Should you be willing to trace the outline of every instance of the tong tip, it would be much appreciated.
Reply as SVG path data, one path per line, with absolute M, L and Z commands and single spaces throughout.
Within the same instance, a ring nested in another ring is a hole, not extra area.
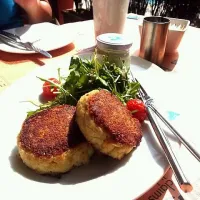
M 193 186 L 189 183 L 184 183 L 180 185 L 181 190 L 186 193 L 189 192 L 191 192 L 193 190 Z

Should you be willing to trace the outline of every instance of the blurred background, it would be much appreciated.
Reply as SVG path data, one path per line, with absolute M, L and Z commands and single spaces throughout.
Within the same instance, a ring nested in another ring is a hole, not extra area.
M 175 18 L 184 19 L 190 20 L 190 25 L 196 27 L 200 28 L 200 0 L 130 0 L 129 6 L 128 13 L 133 13 L 139 15 L 145 15 L 159 16 L 157 15 Z M 93 19 L 92 4 L 92 0 L 49 0 L 53 10 L 54 16 L 60 24 L 88 20 Z

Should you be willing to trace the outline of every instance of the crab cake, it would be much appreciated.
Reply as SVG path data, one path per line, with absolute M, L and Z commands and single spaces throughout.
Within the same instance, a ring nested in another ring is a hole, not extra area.
M 118 100 L 116 96 L 105 90 L 94 90 L 81 97 L 77 104 L 76 119 L 79 126 L 86 139 L 97 149 L 101 152 L 110 156 L 117 159 L 120 159 L 130 152 L 132 149 L 137 147 L 140 143 L 142 136 L 141 126 L 139 120 L 132 118 L 131 114 L 123 104 Z
M 76 166 L 88 163 L 89 159 L 93 153 L 93 149 L 91 145 L 86 141 L 77 124 L 75 120 L 75 115 L 76 109 L 74 106 L 64 105 L 61 105 L 42 111 L 30 117 L 25 120 L 22 126 L 21 131 L 18 136 L 17 143 L 19 153 L 21 158 L 26 165 L 39 173 L 44 174 L 57 174 L 64 173 Z

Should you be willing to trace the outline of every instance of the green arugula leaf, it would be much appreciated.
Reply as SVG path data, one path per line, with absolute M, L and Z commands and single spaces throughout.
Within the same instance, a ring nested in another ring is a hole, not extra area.
M 61 84 L 56 84 L 50 81 L 49 82 L 53 85 L 57 87 L 59 93 L 57 97 L 52 101 L 42 104 L 39 107 L 36 111 L 32 111 L 28 112 L 28 117 L 42 110 L 47 109 L 54 106 L 63 104 L 76 105 L 78 101 L 82 95 L 95 89 L 107 89 L 119 98 L 124 105 L 129 99 L 135 99 L 137 94 L 140 86 L 138 83 L 133 82 L 129 80 L 129 67 L 127 70 L 127 66 L 123 65 L 122 67 L 118 67 L 115 63 L 109 63 L 107 58 L 105 55 L 102 60 L 100 64 L 96 54 L 94 54 L 91 60 L 82 59 L 77 56 L 73 56 L 71 59 L 69 68 L 70 72 L 67 77 L 62 77 L 60 74 L 60 69 L 58 69 L 58 74 L 59 80 L 63 80 Z M 42 81 L 47 81 L 49 80 L 37 77 Z

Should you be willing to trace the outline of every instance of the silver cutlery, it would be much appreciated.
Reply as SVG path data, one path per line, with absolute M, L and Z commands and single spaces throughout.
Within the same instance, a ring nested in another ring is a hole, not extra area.
M 48 52 L 41 49 L 35 46 L 31 43 L 30 42 L 27 42 L 23 43 L 23 44 L 27 50 L 31 50 L 39 53 L 49 58 L 52 58 L 52 55 L 48 53 Z
M 145 99 L 149 99 L 149 103 L 148 105 L 161 120 L 169 129 L 179 140 L 190 152 L 200 163 L 200 153 L 195 149 L 194 145 L 193 145 L 187 141 L 186 140 L 172 125 L 158 110 L 153 103 L 153 99 L 148 95 L 146 91 L 143 87 L 138 81 L 139 80 L 135 79 L 140 85 L 140 89 L 143 94 L 144 97 L 145 95 Z
M 158 122 L 156 113 L 153 106 L 153 99 L 151 98 L 140 84 L 139 95 L 139 96 L 146 106 L 147 111 L 148 115 L 148 118 L 157 137 L 164 151 L 166 157 L 174 173 L 178 183 L 182 191 L 187 192 L 193 191 L 192 190 L 193 188 L 189 181 L 187 179 L 183 172 L 183 171 L 177 159 L 169 141 L 165 133 Z M 139 83 L 134 77 L 132 73 L 131 71 L 132 80 Z
M 1 41 L 8 45 L 13 47 L 16 48 L 23 50 L 32 51 L 39 53 L 49 58 L 52 58 L 52 55 L 48 53 L 48 52 L 37 47 L 32 43 L 30 42 L 22 42 L 20 37 L 14 34 L 4 31 L 0 31 L 0 35 Z
M 13 39 L 17 41 L 21 41 L 21 40 L 20 36 L 17 35 L 6 31 L 0 30 L 0 34 L 3 35 L 4 35 Z
M 156 108 L 153 104 L 150 104 L 149 106 L 154 112 L 171 131 L 179 140 L 190 152 L 200 163 L 200 153 L 195 149 L 194 145 L 193 145 L 187 141 L 186 140 L 170 123 Z

